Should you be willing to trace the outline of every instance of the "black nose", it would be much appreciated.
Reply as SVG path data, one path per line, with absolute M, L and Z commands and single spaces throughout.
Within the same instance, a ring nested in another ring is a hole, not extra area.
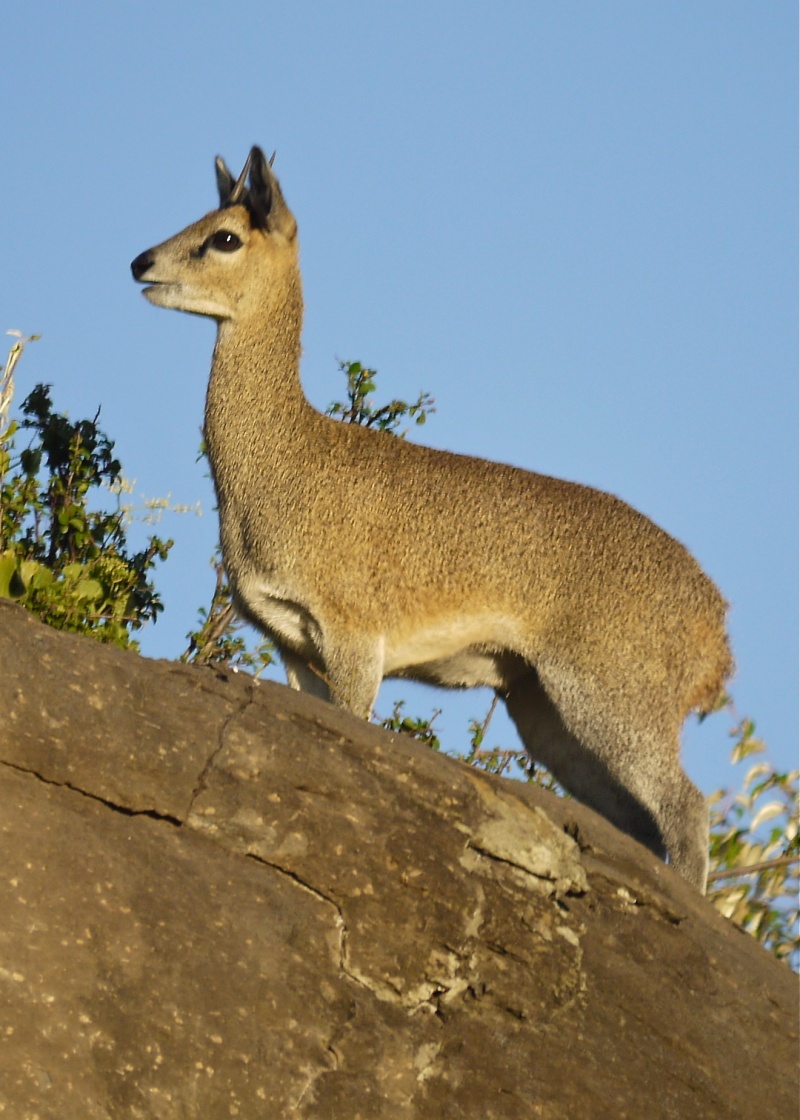
M 142 280 L 147 272 L 154 262 L 154 258 L 151 250 L 147 250 L 135 258 L 130 265 L 133 277 L 137 281 Z

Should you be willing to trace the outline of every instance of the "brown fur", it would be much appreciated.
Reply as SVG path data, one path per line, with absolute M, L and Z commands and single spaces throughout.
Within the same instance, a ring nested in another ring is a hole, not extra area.
M 684 547 L 626 504 L 606 493 L 488 461 L 430 449 L 322 416 L 305 401 L 299 377 L 302 298 L 296 226 L 264 155 L 255 147 L 238 181 L 217 161 L 221 207 L 133 262 L 134 277 L 152 284 L 144 293 L 155 304 L 212 316 L 219 325 L 206 404 L 205 433 L 218 499 L 224 560 L 239 609 L 274 640 L 284 659 L 290 684 L 321 695 L 368 719 L 383 676 L 398 676 L 453 687 L 487 685 L 500 692 L 531 756 L 547 764 L 568 789 L 669 861 L 702 891 L 707 873 L 707 815 L 703 798 L 679 767 L 679 732 L 689 711 L 711 709 L 733 667 L 725 631 L 725 601 Z M 222 231 L 239 240 L 233 248 L 208 240 Z

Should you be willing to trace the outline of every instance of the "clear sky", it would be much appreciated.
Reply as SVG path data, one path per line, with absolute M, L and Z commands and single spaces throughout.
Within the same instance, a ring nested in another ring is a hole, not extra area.
M 794 766 L 797 749 L 797 15 L 790 0 L 664 0 L 652 3 L 532 0 L 407 0 L 402 4 L 272 0 L 54 4 L 33 2 L 6 8 L 0 81 L 4 144 L 0 328 L 43 333 L 19 366 L 18 399 L 38 380 L 53 383 L 55 404 L 78 419 L 97 410 L 138 493 L 203 506 L 204 516 L 169 517 L 158 531 L 177 540 L 172 555 L 156 576 L 167 610 L 141 638 L 147 655 L 176 657 L 211 590 L 216 523 L 210 484 L 196 458 L 214 324 L 148 306 L 130 278 L 129 260 L 215 206 L 213 157 L 220 152 L 237 171 L 253 142 L 277 153 L 275 167 L 300 228 L 307 309 L 303 379 L 309 399 L 321 409 L 342 393 L 337 357 L 378 367 L 381 399 L 430 391 L 439 411 L 414 438 L 601 487 L 624 498 L 687 544 L 732 603 L 730 623 L 738 666 L 732 689 L 738 710 L 755 718 L 777 764 Z M 687 727 L 685 766 L 706 792 L 730 782 L 728 716 Z M 378 709 L 388 715 L 392 695 L 406 695 L 413 713 L 446 704 L 440 724 L 449 747 L 464 743 L 467 716 L 484 714 L 486 698 L 439 694 L 402 684 L 382 692 Z M 498 721 L 489 740 L 515 743 L 513 732 Z

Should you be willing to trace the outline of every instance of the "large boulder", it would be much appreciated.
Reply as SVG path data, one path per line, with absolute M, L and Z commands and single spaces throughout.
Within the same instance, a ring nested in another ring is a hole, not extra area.
M 735 1120 L 796 1115 L 798 980 L 649 853 L 582 806 L 515 782 L 492 778 L 279 685 L 139 657 L 45 628 L 18 606 L 0 599 L 0 1117 L 12 1120 L 224 1119 L 407 1120 L 550 1120 Z

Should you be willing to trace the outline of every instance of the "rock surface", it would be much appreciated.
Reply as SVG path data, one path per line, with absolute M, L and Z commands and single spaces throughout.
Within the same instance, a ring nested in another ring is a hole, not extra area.
M 3 1120 L 196 1120 L 299 1118 L 318 1120 L 590 1120 L 736 1120 L 754 1114 L 782 1119 L 796 1114 L 798 980 L 643 849 L 587 809 L 518 783 L 494 779 L 280 686 L 137 657 L 47 629 L 14 604 L 0 599 L 0 1115 Z

